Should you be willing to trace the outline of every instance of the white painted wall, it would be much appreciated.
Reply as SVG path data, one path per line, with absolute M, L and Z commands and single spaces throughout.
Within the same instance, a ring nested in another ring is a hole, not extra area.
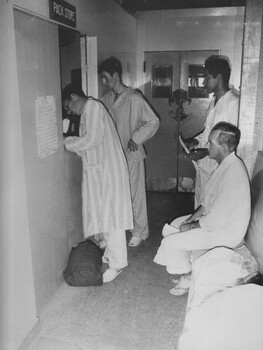
M 175 10 L 140 12 L 136 15 L 138 21 L 137 26 L 137 62 L 138 66 L 137 77 L 137 85 L 141 86 L 146 83 L 142 70 L 144 58 L 144 51 L 172 51 L 195 50 L 220 50 L 222 55 L 229 57 L 232 67 L 232 74 L 230 83 L 238 90 L 240 83 L 241 60 L 244 13 L 244 7 L 233 7 L 231 8 L 218 8 Z
M 0 220 L 3 227 L 1 245 L 1 269 L 4 273 L 1 280 L 5 288 L 5 307 L 1 308 L 1 349 L 10 350 L 16 350 L 36 321 L 35 288 L 32 270 L 32 255 L 37 259 L 35 250 L 30 239 L 30 232 L 32 216 L 32 191 L 28 193 L 26 166 L 24 159 L 29 155 L 24 154 L 25 149 L 22 143 L 23 133 L 21 125 L 21 118 L 19 98 L 13 7 L 48 20 L 49 16 L 49 0 L 12 0 L 0 2 L 0 14 L 1 76 L 4 82 L 1 86 L 1 106 L 2 110 L 1 117 L 3 117 L 1 141 L 5 152 L 1 161 L 1 169 L 4 169 L 2 185 L 4 189 L 4 204 L 3 216 L 5 220 Z M 124 12 L 113 0 L 67 0 L 77 8 L 77 30 L 90 36 L 98 36 L 98 57 L 113 54 L 122 57 L 129 57 L 129 63 L 124 66 L 124 70 L 127 80 L 135 81 L 135 67 L 136 19 Z M 65 256 L 65 240 L 71 241 L 69 235 L 66 239 L 63 232 L 62 251 L 56 251 L 50 262 L 57 272 L 52 274 L 52 280 L 44 274 L 37 279 L 43 283 L 43 297 L 40 290 L 37 299 L 41 301 L 41 310 L 54 291 L 54 287 L 61 280 L 62 270 L 61 264 Z M 50 255 L 45 255 L 48 240 L 44 239 L 42 249 L 41 260 L 50 259 Z M 45 86 L 45 79 L 40 87 L 43 92 L 47 92 L 55 87 Z M 60 230 L 54 225 L 54 234 Z M 48 209 L 52 213 L 52 200 Z M 26 85 L 30 90 L 30 83 L 26 81 Z M 57 242 L 61 237 L 55 237 Z M 34 198 L 38 204 L 39 199 Z M 61 110 L 57 114 L 61 116 Z
M 2 110 L 1 117 L 1 181 L 1 243 L 0 247 L 1 265 L 1 296 L 0 300 L 1 308 L 0 349 L 15 350 L 27 332 L 36 323 L 36 312 L 33 279 L 31 251 L 30 245 L 26 187 L 25 186 L 25 172 L 20 114 L 15 44 L 13 13 L 9 3 L 1 2 L 0 19 L 0 41 L 1 53 L 0 58 L 1 76 L 4 83 L 0 85 L 0 94 Z

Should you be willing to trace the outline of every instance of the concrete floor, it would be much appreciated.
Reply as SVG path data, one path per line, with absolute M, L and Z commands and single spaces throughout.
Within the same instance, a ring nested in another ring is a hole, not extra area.
M 137 248 L 129 248 L 129 266 L 112 282 L 99 287 L 70 287 L 64 282 L 55 294 L 40 318 L 39 322 L 23 343 L 19 350 L 149 350 L 174 350 L 177 346 L 177 342 L 183 327 L 187 296 L 175 297 L 169 294 L 169 290 L 172 286 L 171 280 L 174 276 L 168 275 L 163 267 L 153 263 L 153 259 L 161 240 L 161 228 L 167 220 L 171 220 L 175 217 L 191 212 L 193 207 L 193 196 L 188 194 L 148 192 L 148 212 L 151 236 Z

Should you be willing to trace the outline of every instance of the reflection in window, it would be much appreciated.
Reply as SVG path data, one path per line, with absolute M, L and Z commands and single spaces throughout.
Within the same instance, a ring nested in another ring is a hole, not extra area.
M 172 79 L 173 69 L 172 71 L 173 66 L 171 65 L 154 65 L 152 68 L 152 97 L 155 98 L 170 98 L 172 95 Z
M 189 65 L 188 80 L 189 97 L 196 98 L 208 98 L 208 94 L 206 90 L 203 85 L 205 77 L 205 67 L 202 65 Z

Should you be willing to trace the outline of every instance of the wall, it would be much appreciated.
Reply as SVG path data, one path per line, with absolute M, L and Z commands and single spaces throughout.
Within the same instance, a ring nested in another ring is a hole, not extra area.
M 247 1 L 245 37 L 243 73 L 242 84 L 241 107 L 241 128 L 245 131 L 242 144 L 242 154 L 252 177 L 251 183 L 252 203 L 252 213 L 249 227 L 247 235 L 247 243 L 258 263 L 259 267 L 259 271 L 263 274 L 263 237 L 262 233 L 263 223 L 263 146 L 262 138 L 263 132 L 263 103 L 262 99 L 263 89 L 263 27 L 262 23 L 263 9 L 263 5 L 262 1 L 252 0 Z
M 2 109 L 1 118 L 1 145 L 0 149 L 1 165 L 1 177 L 0 181 L 1 191 L 1 243 L 0 247 L 1 263 L 1 296 L 0 300 L 1 306 L 0 349 L 14 350 L 24 337 L 26 331 L 30 330 L 36 321 L 36 311 L 34 291 L 31 251 L 29 233 L 28 212 L 26 203 L 27 199 L 25 184 L 25 169 L 22 142 L 22 136 L 16 62 L 15 42 L 13 14 L 10 4 L 1 1 L 0 22 L 0 29 L 1 33 L 0 39 L 1 53 L 0 58 L 1 80 L 6 83 L 0 85 L 0 96 Z
M 263 237 L 262 233 L 263 221 L 263 214 L 262 216 L 263 208 L 263 152 L 258 152 L 255 164 L 255 167 L 251 183 L 252 205 L 252 213 L 249 227 L 246 239 L 247 244 L 253 255 L 257 261 L 260 273 L 263 274 Z
M 240 85 L 240 77 L 243 27 L 244 17 L 244 7 L 233 7 L 230 8 L 192 9 L 184 10 L 152 11 L 145 13 L 138 13 L 136 17 L 138 21 L 137 38 L 137 59 L 138 67 L 142 68 L 138 70 L 138 74 L 137 83 L 141 85 L 145 83 L 142 71 L 144 57 L 144 51 L 166 51 L 209 50 L 220 50 L 221 54 L 229 58 L 232 65 L 232 74 L 230 83 L 238 89 Z
M 123 82 L 129 86 L 136 87 L 137 72 L 136 57 L 136 40 L 137 22 L 134 17 L 124 12 L 119 5 L 114 2 L 115 7 L 112 5 L 113 1 L 104 1 L 98 1 L 98 13 L 97 18 L 99 30 L 97 34 L 98 42 L 98 60 L 99 62 L 111 55 L 115 56 L 121 60 L 123 67 Z M 101 96 L 105 91 L 102 86 L 101 78 L 99 76 L 99 96 Z
M 82 171 L 82 163 L 81 158 L 74 153 L 65 150 L 65 163 L 66 191 L 66 203 L 67 223 L 69 242 L 69 246 L 70 248 L 83 239 L 82 220 L 82 200 L 81 193 Z M 72 78 L 71 73 L 72 70 L 81 68 L 80 36 L 80 33 L 72 30 L 70 30 L 70 42 L 60 41 L 60 60 L 61 78 L 61 87 L 63 88 L 70 83 Z M 65 46 L 61 46 L 63 42 Z M 67 33 L 67 39 L 69 36 Z
M 58 32 L 57 25 L 15 10 L 14 14 L 19 90 L 19 94 L 26 182 L 27 202 L 34 277 L 34 286 L 36 298 L 37 314 L 41 314 L 44 307 L 62 280 L 61 272 L 65 265 L 69 251 L 67 226 L 65 192 L 66 192 L 64 166 L 64 152 L 62 132 L 61 104 L 60 95 L 60 78 Z M 38 158 L 38 142 L 36 130 L 35 99 L 42 96 L 55 96 L 58 145 L 58 150 L 43 158 Z
M 47 71 L 46 62 L 38 65 L 44 55 L 40 54 L 38 42 L 29 53 L 33 55 L 32 68 L 40 70 L 41 81 L 36 75 L 31 82 L 31 76 L 24 76 L 25 82 L 19 92 L 17 64 L 22 63 L 19 69 L 23 69 L 24 64 L 20 57 L 17 62 L 13 8 L 27 11 L 33 18 L 40 17 L 44 20 L 49 19 L 49 0 L 11 0 L 1 2 L 1 28 L 6 35 L 1 35 L 1 67 L 6 67 L 2 75 L 6 83 L 1 85 L 2 107 L 4 117 L 2 142 L 6 151 L 2 165 L 5 170 L 2 184 L 5 189 L 5 205 L 3 213 L 6 221 L 2 236 L 5 247 L 3 255 L 6 259 L 6 273 L 5 278 L 9 303 L 1 314 L 5 321 L 1 323 L 4 334 L 1 338 L 1 348 L 8 350 L 16 349 L 36 321 L 36 315 L 40 315 L 46 304 L 62 280 L 62 272 L 71 242 L 66 217 L 66 205 L 64 195 L 65 178 L 63 162 L 68 162 L 70 172 L 76 163 L 65 158 L 62 142 L 59 75 L 59 68 L 55 62 L 49 61 L 54 64 L 55 73 L 52 80 L 42 75 L 42 67 Z M 124 12 L 113 0 L 77 0 L 71 2 L 77 9 L 77 30 L 90 36 L 98 35 L 99 56 L 119 53 L 127 58 L 130 54 L 129 64 L 124 68 L 127 79 L 132 82 L 135 69 L 134 51 L 136 24 L 136 20 Z M 34 119 L 34 113 L 31 108 L 33 93 L 42 95 L 56 95 L 59 139 L 59 151 L 41 162 L 36 159 L 34 154 L 36 145 L 34 124 L 30 124 Z M 56 33 L 43 33 L 47 42 L 56 40 Z M 23 101 L 20 107 L 21 90 L 23 95 L 29 96 L 30 107 Z M 124 33 L 113 40 L 111 36 L 118 32 Z M 58 47 L 54 47 L 54 53 L 58 61 Z M 113 13 L 114 23 L 108 20 Z M 52 188 L 55 184 L 59 185 L 57 189 Z M 26 42 L 28 48 L 32 43 Z M 30 110 L 28 115 L 23 112 Z M 30 149 L 30 140 L 33 141 Z M 47 205 L 48 197 L 51 199 Z M 29 67 L 31 59 L 29 56 Z

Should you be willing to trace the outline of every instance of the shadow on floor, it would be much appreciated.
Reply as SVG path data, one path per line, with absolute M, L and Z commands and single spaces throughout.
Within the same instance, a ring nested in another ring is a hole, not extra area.
M 99 287 L 69 287 L 66 283 L 62 284 L 40 317 L 40 321 L 21 346 L 20 350 L 155 350 L 174 350 L 177 346 L 177 342 L 182 330 L 183 326 L 187 296 L 175 297 L 169 294 L 169 290 L 172 286 L 171 280 L 173 276 L 168 275 L 163 267 L 152 262 L 161 240 L 161 229 L 166 221 L 170 221 L 176 217 L 189 213 L 193 210 L 193 196 L 189 194 L 147 192 L 150 237 L 138 247 L 128 249 L 129 266 L 112 282 Z

